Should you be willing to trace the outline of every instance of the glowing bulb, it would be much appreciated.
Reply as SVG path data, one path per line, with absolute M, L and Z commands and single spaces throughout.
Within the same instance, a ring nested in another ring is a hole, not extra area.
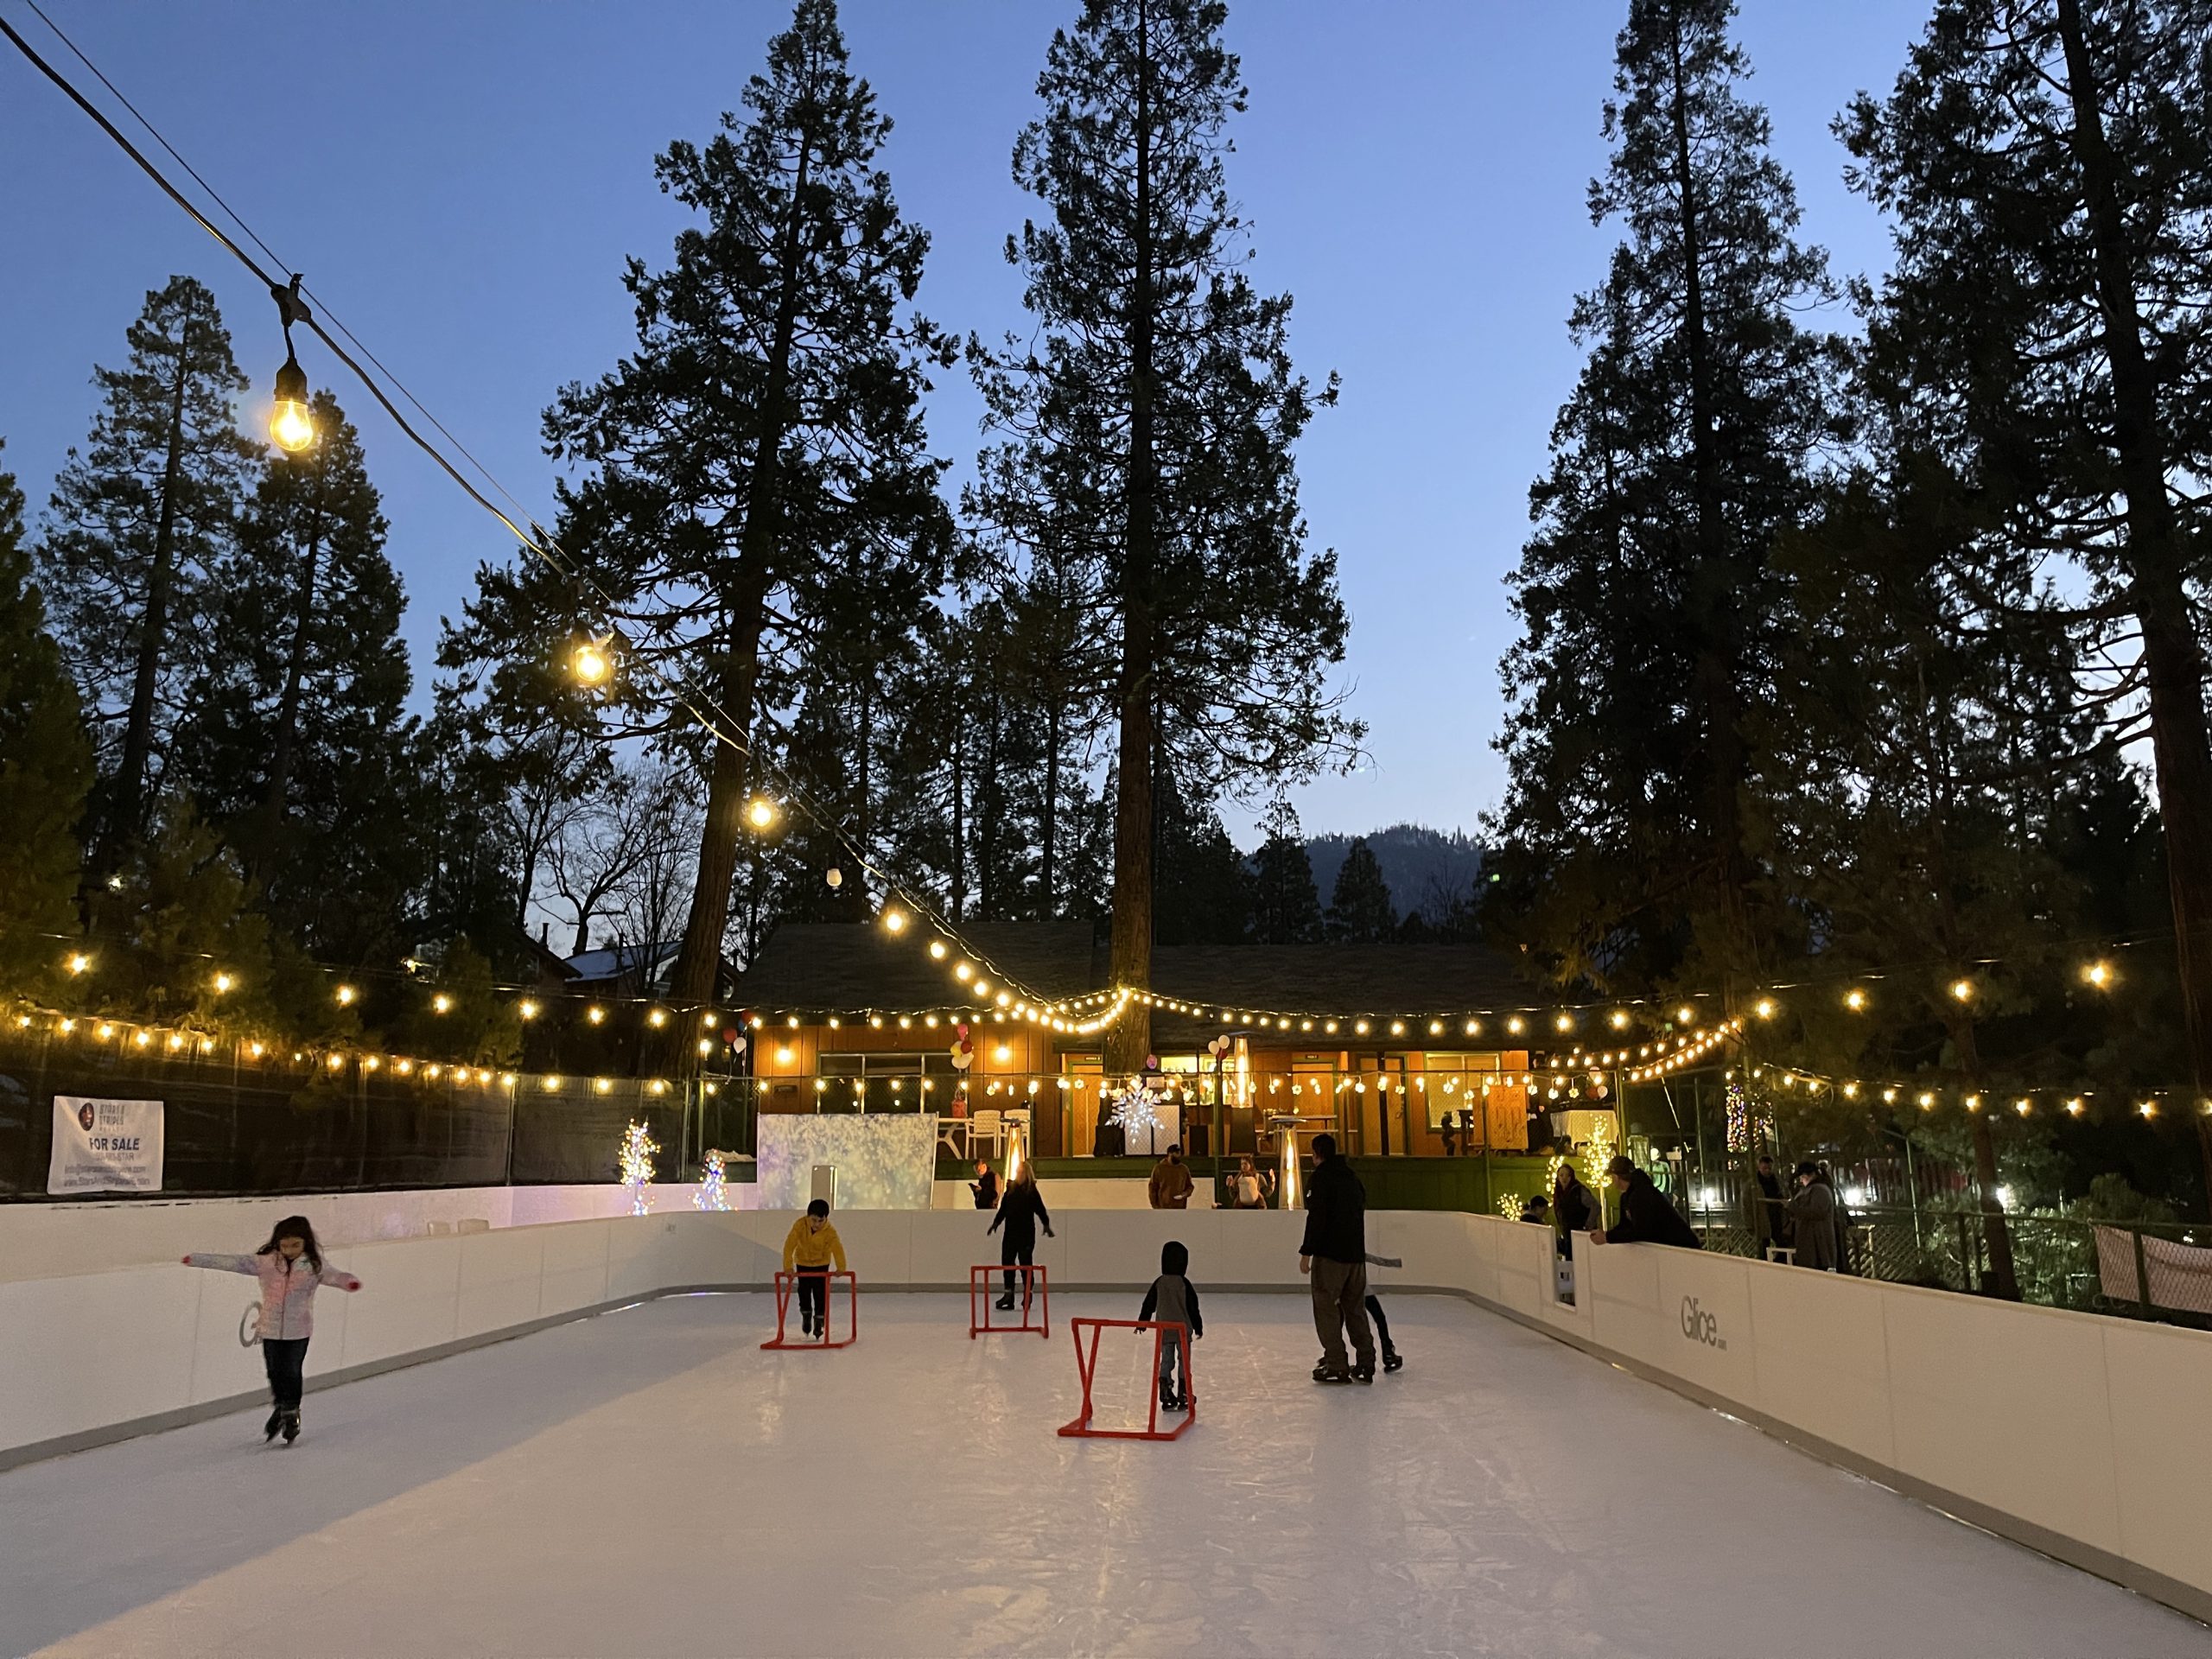
M 1524 1029 L 1524 1022 L 1519 1015 L 1510 1017 L 1507 1022 L 1509 1033 L 1517 1035 L 1522 1033 Z
M 442 1014 L 450 1012 L 453 1003 L 451 995 L 442 993 L 438 993 L 433 996 L 433 1008 L 435 1013 Z
M 906 918 L 903 912 L 895 909 L 886 909 L 882 914 L 881 920 L 886 931 L 895 935 L 902 931 L 906 925 Z
M 943 940 L 932 940 L 929 946 L 929 953 L 933 959 L 941 961 L 944 959 L 947 954 L 947 948 Z
M 91 957 L 85 953 L 73 953 L 67 958 L 67 966 L 70 974 L 80 976 L 89 971 L 92 964 Z
M 648 1011 L 648 1023 L 657 1029 L 665 1026 L 668 1016 L 664 1011 L 657 1007 Z
M 1778 1011 L 1777 1005 L 1773 999 L 1762 997 L 1754 1006 L 1754 1013 L 1762 1020 L 1772 1020 Z
M 2082 977 L 2086 982 L 2097 988 L 2103 989 L 2111 984 L 2114 977 L 2113 971 L 2108 963 L 2100 961 L 2088 964 L 2082 970 Z
M 1630 1022 L 1630 1016 L 1626 1010 L 1616 1010 L 1610 1015 L 1610 1022 L 1615 1030 L 1625 1029 Z
M 1572 1031 L 1574 1023 L 1571 1015 L 1563 1013 L 1555 1017 L 1554 1025 L 1557 1031 L 1563 1033 Z
M 601 1024 L 606 1017 L 604 1008 L 595 1005 L 588 1009 L 587 1017 L 589 1022 L 594 1025 Z
M 2066 1103 L 2066 1109 L 2069 1115 L 2079 1116 L 2085 1110 L 2085 1101 L 2080 1097 L 2069 1098 Z
M 1001 1045 L 994 1050 L 994 1058 L 1002 1064 L 1011 1061 L 1012 1052 L 1010 1046 Z
M 523 1020 L 532 1020 L 539 1013 L 539 1005 L 535 1000 L 524 999 L 518 1006 L 518 1013 Z
M 578 645 L 572 653 L 570 666 L 573 676 L 581 684 L 595 685 L 604 683 L 611 675 L 612 664 L 605 652 L 594 644 L 587 642 Z
M 1974 987 L 1970 980 L 1962 978 L 1952 982 L 1949 988 L 1949 994 L 1956 1000 L 1962 1002 L 1971 1000 L 1974 993 Z
M 358 992 L 350 985 L 340 985 L 336 989 L 335 999 L 340 1007 L 350 1007 L 358 999 Z
M 213 983 L 214 990 L 219 994 L 226 994 L 231 990 L 235 983 L 233 976 L 227 973 L 218 972 L 213 977 Z
M 277 372 L 270 429 L 270 439 L 285 454 L 301 454 L 314 446 L 317 434 L 307 399 L 306 376 L 289 351 L 287 359 Z
M 1688 1025 L 1694 1017 L 1694 1009 L 1688 1006 L 1682 1006 L 1675 1011 L 1676 1020 L 1678 1024 Z
M 2156 1103 L 2147 1100 L 2139 1103 L 2138 1109 L 2141 1116 L 2146 1119 L 2154 1117 L 2156 1114 Z
M 1854 988 L 1847 993 L 1844 1000 L 1846 1007 L 1854 1012 L 1863 1011 L 1867 1005 L 1867 995 L 1862 989 Z
M 765 830 L 773 826 L 779 817 L 778 808 L 773 801 L 764 796 L 755 796 L 749 802 L 746 809 L 747 821 L 757 830 Z

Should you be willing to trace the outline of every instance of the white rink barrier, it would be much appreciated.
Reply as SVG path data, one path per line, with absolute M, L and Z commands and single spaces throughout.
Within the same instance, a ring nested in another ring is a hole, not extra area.
M 1378 1292 L 1454 1294 L 1505 1314 L 1984 1527 L 2203 1618 L 2212 1618 L 2212 1529 L 2202 1524 L 2202 1492 L 2212 1489 L 2212 1440 L 2202 1433 L 2202 1402 L 2212 1396 L 2212 1334 L 1975 1299 L 1657 1246 L 1580 1247 L 1580 1306 L 1554 1303 L 1550 1233 L 1502 1219 L 1451 1212 L 1372 1212 L 1369 1248 L 1407 1263 L 1372 1275 Z M 320 1294 L 307 1375 L 327 1387 L 662 1294 L 769 1287 L 790 1213 L 665 1213 L 364 1243 L 331 1252 L 366 1287 Z M 260 1399 L 259 1358 L 237 1344 L 238 1322 L 253 1292 L 249 1280 L 168 1264 L 0 1285 L 0 1468 L 221 1414 Z M 1138 1289 L 1156 1274 L 1163 1241 L 1185 1243 L 1197 1282 L 1209 1291 L 1298 1290 L 1299 1215 L 1277 1212 L 1069 1211 L 1036 1252 L 1057 1290 Z M 998 1257 L 980 1214 L 935 1211 L 842 1211 L 837 1223 L 863 1292 L 965 1288 L 969 1265 Z M 250 1248 L 226 1236 L 198 1242 L 201 1249 Z

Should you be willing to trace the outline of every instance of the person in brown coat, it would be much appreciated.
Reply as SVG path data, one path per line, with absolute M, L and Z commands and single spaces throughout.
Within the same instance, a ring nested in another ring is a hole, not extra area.
M 1170 1147 L 1166 1156 L 1155 1166 L 1149 1178 L 1148 1194 L 1150 1207 L 1156 1209 L 1185 1209 L 1195 1187 L 1189 1168 L 1182 1162 L 1182 1147 L 1177 1144 Z

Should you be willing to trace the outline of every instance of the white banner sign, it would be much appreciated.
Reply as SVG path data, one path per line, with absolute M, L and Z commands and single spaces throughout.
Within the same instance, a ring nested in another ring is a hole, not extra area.
M 161 1101 L 94 1099 L 56 1095 L 54 1099 L 53 1140 L 47 1191 L 51 1194 L 161 1191 L 162 1183 L 164 1146 L 164 1105 Z

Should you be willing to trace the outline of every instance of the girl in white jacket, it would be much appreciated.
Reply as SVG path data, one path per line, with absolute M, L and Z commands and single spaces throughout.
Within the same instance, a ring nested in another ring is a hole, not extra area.
M 187 1266 L 255 1275 L 262 1291 L 257 1326 L 274 1406 L 264 1427 L 264 1443 L 281 1432 L 288 1446 L 300 1435 L 303 1362 L 313 1327 L 313 1302 L 317 1288 L 327 1284 L 354 1293 L 362 1282 L 351 1274 L 325 1264 L 308 1219 L 295 1215 L 278 1221 L 268 1242 L 251 1255 L 194 1253 L 181 1258 Z

